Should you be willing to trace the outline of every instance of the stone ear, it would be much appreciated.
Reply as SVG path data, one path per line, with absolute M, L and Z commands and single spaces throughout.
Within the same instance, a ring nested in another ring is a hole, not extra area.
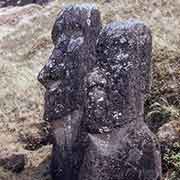
M 153 64 L 151 56 L 152 56 L 152 35 L 151 31 L 147 26 L 143 25 L 144 26 L 140 26 L 138 29 L 137 35 L 138 39 L 137 43 L 138 43 L 137 47 L 140 49 L 138 49 L 139 57 L 139 63 L 141 72 L 142 82 L 143 80 L 145 85 L 142 88 L 143 92 L 144 90 L 145 95 L 148 95 L 150 92 L 152 81 L 152 68 Z

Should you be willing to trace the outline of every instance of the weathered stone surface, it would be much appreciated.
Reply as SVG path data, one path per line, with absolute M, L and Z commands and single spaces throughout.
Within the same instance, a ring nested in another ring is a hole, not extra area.
M 94 6 L 86 5 L 82 5 L 80 6 L 69 6 L 65 8 L 63 12 L 61 12 L 56 21 L 52 33 L 52 37 L 55 47 L 47 63 L 44 67 L 39 74 L 38 79 L 47 89 L 45 97 L 45 110 L 44 119 L 50 121 L 59 119 L 67 115 L 77 109 L 81 106 L 83 101 L 82 92 L 83 78 L 89 70 L 91 70 L 95 61 L 95 42 L 101 26 L 100 23 L 100 16 L 98 11 Z
M 96 7 L 84 4 L 86 5 L 69 6 L 64 9 L 58 16 L 52 31 L 52 38 L 55 47 L 47 63 L 39 74 L 38 79 L 44 85 L 47 90 L 45 96 L 45 108 L 44 119 L 51 122 L 54 137 L 51 168 L 53 179 L 59 179 L 70 180 L 77 179 L 78 173 L 82 158 L 83 153 L 81 153 L 82 149 L 82 143 L 78 142 L 82 139 L 81 130 L 81 120 L 83 117 L 84 96 L 83 83 L 84 83 L 83 78 L 92 69 L 96 59 L 96 55 L 95 46 L 97 37 L 101 28 L 100 18 L 100 14 Z
M 47 63 L 39 74 L 38 79 L 44 86 L 47 90 L 45 96 L 45 108 L 44 119 L 50 122 L 52 126 L 54 139 L 53 146 L 51 169 L 52 176 L 54 180 L 101 180 L 161 180 L 161 167 L 160 150 L 159 145 L 155 137 L 148 128 L 144 122 L 144 104 L 145 94 L 149 92 L 150 81 L 152 40 L 150 30 L 141 22 L 133 20 L 122 22 L 116 22 L 109 24 L 101 31 L 100 15 L 97 9 L 88 5 L 81 5 L 79 6 L 68 6 L 59 15 L 52 30 L 52 39 L 55 47 Z
M 22 6 L 33 3 L 42 5 L 47 3 L 51 0 L 0 0 L 0 7 L 15 6 Z
M 88 91 L 87 94 L 86 114 L 87 118 L 86 121 L 89 132 L 94 131 L 98 132 L 104 127 L 111 129 L 115 127 L 119 127 L 132 121 L 139 119 L 139 121 L 143 119 L 144 111 L 144 96 L 149 84 L 151 64 L 151 35 L 149 29 L 141 22 L 131 20 L 126 22 L 115 22 L 108 25 L 101 31 L 98 41 L 97 47 L 98 59 L 97 63 L 98 65 L 92 72 L 88 74 L 86 82 Z
M 84 159 L 80 174 L 80 180 L 97 180 L 101 179 L 108 180 L 160 180 L 161 176 L 161 167 L 160 150 L 159 145 L 155 137 L 148 128 L 144 122 L 144 97 L 149 84 L 151 56 L 151 34 L 149 29 L 141 22 L 131 20 L 126 22 L 115 22 L 108 25 L 102 30 L 98 39 L 97 47 L 98 65 L 88 76 L 86 81 L 88 93 L 87 94 L 87 99 L 88 99 L 85 110 L 86 116 L 85 122 L 89 136 L 89 145 L 86 150 Z
M 60 121 L 56 121 L 52 123 L 53 129 L 53 135 L 54 139 L 53 146 L 52 154 L 51 167 L 51 173 L 54 180 L 64 179 L 67 180 L 76 180 L 78 177 L 79 170 L 81 163 L 83 155 L 83 151 L 81 143 L 81 138 L 79 134 L 80 132 L 80 122 L 82 117 L 82 113 L 78 111 L 76 111 L 65 117 L 63 118 L 64 122 Z

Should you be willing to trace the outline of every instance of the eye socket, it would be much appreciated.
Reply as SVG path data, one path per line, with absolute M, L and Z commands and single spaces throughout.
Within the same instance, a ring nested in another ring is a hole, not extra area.
M 82 28 L 80 24 L 77 22 L 72 22 L 70 23 L 66 25 L 65 24 L 65 28 L 64 33 L 68 36 L 70 37 L 71 36 L 75 33 L 78 32 L 82 32 Z

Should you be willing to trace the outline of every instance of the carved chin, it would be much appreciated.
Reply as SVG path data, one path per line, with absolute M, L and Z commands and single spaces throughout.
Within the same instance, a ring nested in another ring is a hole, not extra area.
M 51 93 L 53 92 L 46 91 L 45 99 L 44 112 L 44 120 L 49 121 L 57 120 L 57 119 L 62 117 L 65 114 L 64 107 L 62 104 L 58 103 L 58 102 L 60 98 L 56 93 Z

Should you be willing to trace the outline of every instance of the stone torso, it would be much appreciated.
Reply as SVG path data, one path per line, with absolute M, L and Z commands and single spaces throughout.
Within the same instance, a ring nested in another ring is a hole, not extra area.
M 127 126 L 120 128 L 113 129 L 113 131 L 109 133 L 93 134 L 89 134 L 89 145 L 87 149 L 83 164 L 80 173 L 80 180 L 160 180 L 161 173 L 161 166 L 159 157 L 160 153 L 159 144 L 154 136 L 143 122 L 137 123 L 132 122 Z

